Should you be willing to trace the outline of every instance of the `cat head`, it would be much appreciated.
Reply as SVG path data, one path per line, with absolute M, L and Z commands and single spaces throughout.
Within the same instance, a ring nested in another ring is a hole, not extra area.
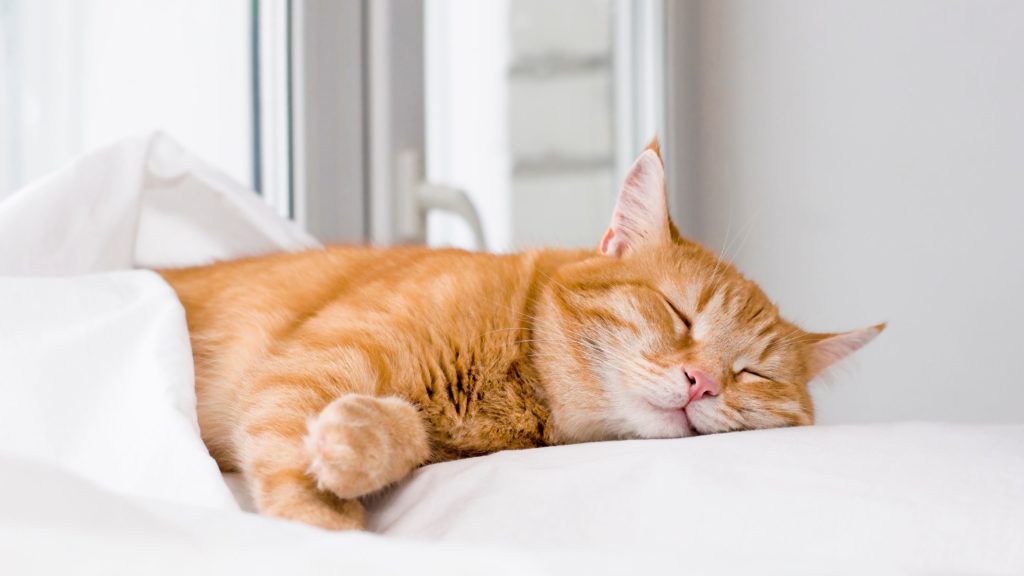
M 537 359 L 543 373 L 555 434 L 566 441 L 624 438 L 677 437 L 734 430 L 813 424 L 815 414 L 807 384 L 829 366 L 871 341 L 884 328 L 884 324 L 843 333 L 825 334 L 807 332 L 780 317 L 778 310 L 757 285 L 705 248 L 680 236 L 668 215 L 663 164 L 656 140 L 636 161 L 625 179 L 607 232 L 600 241 L 597 256 L 561 266 L 551 276 L 544 293 L 537 326 Z

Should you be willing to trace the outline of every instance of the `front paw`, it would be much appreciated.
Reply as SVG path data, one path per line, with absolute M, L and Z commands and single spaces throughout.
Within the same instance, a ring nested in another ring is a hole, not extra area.
M 380 489 L 402 478 L 427 456 L 426 434 L 416 408 L 401 399 L 348 394 L 332 402 L 314 419 L 309 422 L 305 445 L 310 459 L 309 472 L 316 480 L 319 489 L 329 491 L 341 498 L 356 498 Z

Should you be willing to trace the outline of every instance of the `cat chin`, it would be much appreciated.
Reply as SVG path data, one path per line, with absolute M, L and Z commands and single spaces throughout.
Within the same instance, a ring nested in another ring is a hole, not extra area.
M 658 438 L 681 438 L 699 434 L 690 421 L 685 411 L 681 408 L 665 408 L 649 402 L 639 405 L 634 405 L 625 419 L 631 429 L 631 437 L 653 439 Z
M 663 429 L 664 433 L 654 436 L 647 436 L 653 438 L 657 437 L 664 438 L 679 438 L 697 435 L 698 433 L 690 421 L 685 411 L 679 408 L 670 410 L 656 407 L 654 408 L 665 422 Z
M 697 434 L 683 408 L 686 404 L 686 397 L 674 398 L 672 394 L 650 386 L 638 389 L 621 386 L 614 386 L 607 390 L 605 409 L 599 417 L 602 422 L 603 433 L 612 437 L 622 439 L 661 439 L 686 437 Z

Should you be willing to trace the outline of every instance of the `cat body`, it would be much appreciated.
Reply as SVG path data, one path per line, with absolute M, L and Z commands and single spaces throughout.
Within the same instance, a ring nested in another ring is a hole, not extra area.
M 224 469 L 241 469 L 241 460 L 231 436 L 250 412 L 258 410 L 262 381 L 282 375 L 278 362 L 287 362 L 298 390 L 306 378 L 315 383 L 309 402 L 329 400 L 350 392 L 403 398 L 418 407 L 430 432 L 431 462 L 478 455 L 504 449 L 532 447 L 555 442 L 545 431 L 548 414 L 530 355 L 532 349 L 530 321 L 542 281 L 559 263 L 595 255 L 556 251 L 539 251 L 507 256 L 409 247 L 384 250 L 365 248 L 331 247 L 320 250 L 239 260 L 212 267 L 163 271 L 187 309 L 194 349 L 200 424 L 205 441 Z M 257 404 L 244 411 L 247 397 Z
M 679 236 L 667 215 L 663 165 L 655 143 L 636 161 L 624 184 L 609 227 L 597 250 L 536 250 L 505 256 L 413 247 L 386 249 L 339 247 L 258 257 L 194 268 L 161 271 L 185 306 L 195 360 L 197 405 L 202 438 L 223 469 L 243 472 L 260 512 L 333 529 L 361 528 L 363 520 L 359 499 L 403 478 L 418 465 L 510 449 L 621 438 L 667 438 L 726 431 L 813 423 L 813 405 L 806 385 L 822 370 L 874 338 L 883 325 L 840 334 L 813 334 L 785 321 L 759 288 L 706 249 Z

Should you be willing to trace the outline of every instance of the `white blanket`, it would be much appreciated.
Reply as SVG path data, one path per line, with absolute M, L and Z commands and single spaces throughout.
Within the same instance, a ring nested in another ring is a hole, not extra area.
M 0 574 L 42 573 L 111 574 L 167 573 L 584 574 L 660 573 L 669 574 L 1024 574 L 1024 426 L 975 426 L 919 423 L 758 431 L 665 441 L 615 442 L 511 452 L 427 467 L 399 486 L 369 503 L 371 528 L 380 534 L 335 534 L 239 511 L 200 440 L 195 420 L 191 363 L 182 309 L 171 291 L 156 275 L 143 271 L 104 272 L 152 265 L 185 264 L 270 250 L 316 246 L 315 242 L 275 216 L 256 199 L 160 135 L 104 149 L 0 205 L 0 337 Z
M 0 275 L 40 276 L 85 274 L 113 270 L 183 266 L 273 251 L 294 250 L 318 246 L 317 242 L 289 222 L 283 221 L 254 195 L 222 173 L 196 159 L 166 136 L 158 134 L 125 141 L 83 156 L 65 168 L 9 196 L 0 205 Z
M 183 310 L 170 287 L 154 272 L 127 271 L 73 278 L 0 278 L 0 391 L 0 449 L 7 453 L 59 465 L 114 491 L 177 502 L 222 507 L 234 504 L 229 492 L 218 481 L 221 475 L 198 435 L 191 355 Z

